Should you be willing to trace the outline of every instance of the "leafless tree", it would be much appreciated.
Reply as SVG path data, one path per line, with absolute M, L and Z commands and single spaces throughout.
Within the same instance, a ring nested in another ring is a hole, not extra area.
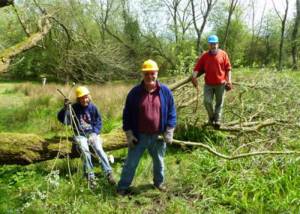
M 199 53 L 201 49 L 200 44 L 201 38 L 203 31 L 208 19 L 208 17 L 214 5 L 216 4 L 217 0 L 203 0 L 199 1 L 199 4 L 195 4 L 195 2 L 194 0 L 190 0 L 192 8 L 193 22 L 194 28 L 197 34 L 196 47 L 196 49 Z M 198 25 L 199 20 L 202 20 L 201 26 Z M 200 14 L 197 13 L 197 12 L 199 8 Z
M 266 6 L 266 2 L 265 2 L 260 19 L 260 21 L 257 26 L 255 22 L 256 13 L 257 7 L 256 9 L 256 4 L 257 0 L 250 0 L 250 6 L 252 11 L 251 12 L 251 41 L 249 49 L 249 59 L 250 65 L 252 65 L 255 58 L 256 49 L 255 48 L 259 39 L 262 29 L 265 13 Z
M 174 27 L 173 25 L 175 37 L 175 41 L 177 44 L 178 38 L 178 20 L 177 22 L 179 3 L 180 5 L 181 0 L 173 0 L 170 2 L 166 0 L 163 1 L 166 6 L 167 6 L 168 10 L 172 17 L 173 23 Z
M 229 28 L 231 23 L 232 16 L 239 2 L 239 0 L 230 0 L 230 6 L 229 4 L 228 14 L 225 33 L 223 44 L 224 49 L 226 49 L 227 40 L 229 32 Z
M 172 22 L 175 38 L 175 39 L 176 44 L 179 40 L 179 39 L 184 40 L 185 34 L 192 24 L 192 20 L 190 8 L 190 1 L 176 0 L 163 0 L 164 6 L 165 4 L 167 8 L 170 15 L 172 19 L 173 24 Z
M 182 38 L 180 39 L 184 40 L 185 36 L 186 33 L 189 28 L 193 25 L 193 21 L 191 12 L 190 7 L 191 7 L 191 3 L 189 0 L 186 5 L 183 7 L 181 11 L 181 15 L 179 17 L 179 23 L 181 30 L 181 34 Z
M 273 6 L 275 11 L 281 22 L 281 34 L 279 50 L 278 68 L 278 70 L 281 70 L 282 68 L 283 49 L 284 41 L 284 37 L 286 25 L 287 16 L 288 12 L 288 8 L 289 4 L 288 0 L 285 0 L 285 10 L 283 16 L 281 15 L 276 6 L 274 2 L 274 0 L 272 0 Z
M 297 70 L 296 69 L 298 68 L 297 63 L 298 59 L 297 52 L 297 44 L 298 32 L 300 25 L 300 0 L 296 0 L 296 13 L 295 22 L 293 27 L 292 38 L 292 53 L 293 65 L 293 69 Z
M 101 37 L 103 43 L 105 43 L 106 33 L 107 24 L 110 16 L 112 12 L 114 2 L 116 2 L 113 0 L 93 0 L 92 3 L 91 8 L 89 8 L 91 15 L 98 26 L 99 33 Z

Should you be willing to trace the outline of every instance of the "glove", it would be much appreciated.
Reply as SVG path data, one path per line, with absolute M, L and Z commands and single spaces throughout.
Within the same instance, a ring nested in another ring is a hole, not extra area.
M 72 103 L 69 99 L 65 98 L 64 101 L 64 106 L 66 107 L 72 104 Z
M 174 132 L 175 128 L 173 127 L 167 127 L 165 132 L 163 134 L 164 141 L 169 144 L 172 144 Z
M 138 141 L 137 139 L 133 134 L 132 130 L 129 130 L 125 132 L 127 140 L 128 146 L 130 148 L 134 148 L 137 143 L 138 145 Z
M 232 90 L 233 88 L 233 86 L 231 82 L 227 82 L 225 85 L 225 90 L 228 91 Z

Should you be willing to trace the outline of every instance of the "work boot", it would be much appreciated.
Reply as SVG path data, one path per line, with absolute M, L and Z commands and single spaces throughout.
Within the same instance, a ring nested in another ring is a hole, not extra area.
M 211 118 L 210 117 L 207 123 L 207 125 L 212 126 L 214 125 L 214 117 Z
M 124 196 L 132 194 L 131 190 L 129 189 L 117 189 L 116 194 L 117 192 L 117 195 L 123 196 L 124 198 Z
M 165 186 L 162 184 L 158 185 L 154 185 L 155 188 L 162 192 L 166 192 L 167 190 L 166 186 Z
M 96 179 L 94 178 L 89 178 L 88 181 L 88 188 L 92 190 L 96 189 L 97 185 Z
M 215 121 L 214 126 L 215 129 L 219 130 L 221 126 L 221 122 L 219 121 Z
M 108 182 L 112 185 L 116 185 L 116 182 L 114 178 L 112 173 L 109 173 L 107 176 L 107 178 Z

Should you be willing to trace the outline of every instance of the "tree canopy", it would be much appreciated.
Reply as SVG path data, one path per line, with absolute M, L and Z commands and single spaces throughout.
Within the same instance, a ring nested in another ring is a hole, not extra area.
M 142 62 L 148 58 L 152 58 L 159 62 L 162 73 L 166 74 L 177 73 L 190 73 L 197 56 L 203 52 L 207 47 L 206 37 L 210 34 L 217 34 L 220 39 L 220 46 L 227 51 L 235 68 L 248 66 L 257 67 L 297 68 L 299 51 L 299 0 L 288 3 L 289 11 L 293 11 L 293 17 L 287 16 L 286 10 L 280 11 L 275 3 L 270 10 L 265 10 L 260 14 L 255 13 L 259 6 L 255 0 L 250 0 L 246 2 L 217 0 L 212 1 L 174 0 L 155 1 L 105 0 L 82 1 L 68 0 L 60 1 L 32 0 L 30 1 L 1 1 L 0 32 L 0 53 L 2 64 L 6 65 L 10 64 L 9 75 L 21 78 L 36 78 L 45 75 L 54 79 L 64 81 L 74 80 L 81 81 L 95 81 L 102 82 L 117 79 L 125 79 L 136 78 Z M 25 41 L 37 32 L 41 32 L 41 25 L 45 26 L 45 20 L 41 21 L 48 13 L 47 20 L 52 27 L 39 41 L 27 50 L 11 58 L 5 56 L 7 49 L 15 46 Z M 292 44 L 283 41 L 293 41 Z

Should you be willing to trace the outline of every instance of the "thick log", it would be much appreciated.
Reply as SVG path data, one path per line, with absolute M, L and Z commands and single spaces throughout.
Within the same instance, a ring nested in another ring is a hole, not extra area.
M 53 159 L 57 157 L 62 158 L 68 155 L 71 157 L 80 157 L 71 138 L 60 138 L 58 137 L 50 139 L 46 139 L 34 134 L 7 133 L 0 133 L 0 164 L 27 164 Z M 127 146 L 125 137 L 124 133 L 120 130 L 107 134 L 100 135 L 104 142 L 103 146 L 105 151 L 113 150 L 123 148 Z
M 24 164 L 22 165 L 58 158 L 63 158 L 67 156 L 72 158 L 79 157 L 79 154 L 76 149 L 72 139 L 60 138 L 45 139 L 37 135 L 33 134 L 4 133 L 3 133 L 0 133 L 0 164 Z M 235 155 L 228 155 L 218 152 L 213 148 L 206 144 L 199 142 L 179 141 L 181 140 L 174 139 L 173 144 L 180 146 L 186 146 L 201 147 L 212 154 L 224 159 L 231 160 L 262 155 L 292 155 L 300 156 L 300 151 L 293 151 L 289 150 L 285 151 L 257 151 Z M 120 149 L 127 147 L 126 138 L 122 130 L 116 130 L 116 131 L 106 134 L 101 135 L 104 142 L 103 147 L 105 151 Z M 263 123 L 263 126 L 268 124 Z

